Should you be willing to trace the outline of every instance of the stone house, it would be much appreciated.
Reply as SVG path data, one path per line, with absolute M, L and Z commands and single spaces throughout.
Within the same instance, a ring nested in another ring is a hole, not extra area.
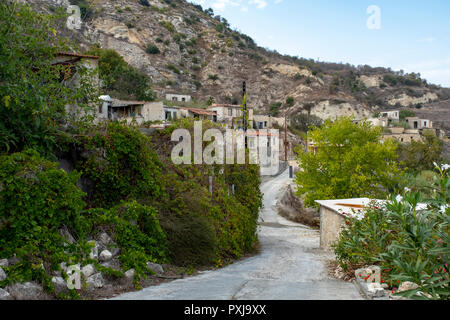
M 243 128 L 243 113 L 241 105 L 221 104 L 214 104 L 210 106 L 209 105 L 208 110 L 216 112 L 217 116 L 217 122 L 226 124 L 230 128 Z M 254 127 L 254 111 L 252 107 L 247 107 L 249 119 L 248 118 L 249 127 L 252 128 Z
M 406 118 L 405 119 L 406 123 L 412 128 L 410 129 L 417 129 L 432 128 L 433 126 L 433 124 L 431 120 L 425 119 L 421 119 L 417 117 L 408 117 Z
M 104 120 L 109 120 L 113 121 L 118 120 L 126 120 L 128 124 L 133 122 L 139 125 L 149 121 L 164 121 L 164 107 L 162 102 L 131 101 L 125 100 L 113 99 L 108 96 L 101 96 L 100 99 L 102 101 L 99 106 L 98 113 L 98 118 Z
M 72 88 L 80 86 L 80 76 L 78 72 L 79 68 L 85 68 L 90 71 L 95 71 L 98 67 L 98 62 L 100 57 L 96 56 L 65 52 L 58 52 L 51 63 L 53 65 L 63 66 L 64 68 L 63 74 L 61 74 L 61 79 L 67 87 Z M 81 111 L 76 104 L 71 105 L 67 105 L 65 108 L 67 114 L 76 114 Z M 91 77 L 92 85 L 99 87 L 100 85 L 100 81 L 97 72 L 94 72 Z
M 181 111 L 179 107 L 173 106 L 167 106 L 165 105 L 164 104 L 163 109 L 164 114 L 162 119 L 160 120 L 169 121 L 176 120 L 180 118 L 181 116 Z
M 387 139 L 388 138 L 393 138 L 397 140 L 402 143 L 409 143 L 413 141 L 422 141 L 422 136 L 419 130 L 415 129 L 406 129 L 402 127 L 390 127 L 387 132 L 383 133 L 383 138 Z
M 253 117 L 253 128 L 256 129 L 271 129 L 275 127 L 273 126 L 277 126 L 283 128 L 284 128 L 285 122 L 285 118 L 281 117 L 274 117 L 267 115 L 258 115 L 254 114 Z M 289 125 L 289 121 L 288 119 L 288 123 Z
M 393 123 L 398 123 L 400 119 L 400 113 L 398 110 L 395 110 L 391 111 L 384 111 L 380 113 L 380 119 L 387 119 L 388 123 L 388 124 Z
M 191 102 L 191 98 L 192 99 L 190 95 L 179 94 L 173 93 L 166 93 L 165 95 L 165 99 L 169 101 L 180 102 Z
M 188 108 L 180 107 L 180 113 L 181 117 L 188 118 L 192 118 L 200 120 L 209 120 L 213 122 L 217 122 L 218 119 L 217 114 L 214 110 L 210 110 L 197 108 Z

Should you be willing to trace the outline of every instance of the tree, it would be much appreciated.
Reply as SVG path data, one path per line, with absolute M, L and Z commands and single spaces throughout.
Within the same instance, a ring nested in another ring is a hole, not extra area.
M 433 163 L 441 161 L 441 156 L 443 149 L 443 141 L 437 137 L 431 132 L 424 131 L 423 136 L 423 141 L 413 141 L 409 144 L 401 145 L 398 151 L 400 160 L 401 160 L 408 171 L 419 172 L 425 170 L 433 170 L 435 166 Z
M 1 1 L 0 6 L 0 69 L 0 133 L 0 152 L 13 152 L 20 151 L 26 148 L 33 148 L 43 155 L 51 157 L 52 152 L 59 148 L 60 144 L 58 138 L 64 134 L 64 126 L 69 119 L 65 111 L 65 106 L 75 104 L 80 108 L 86 110 L 90 108 L 98 95 L 93 83 L 95 78 L 89 70 L 79 65 L 71 66 L 61 65 L 53 63 L 58 52 L 70 51 L 68 43 L 57 36 L 56 26 L 58 18 L 63 17 L 59 13 L 54 16 L 39 14 L 28 5 L 23 5 L 13 1 Z M 75 73 L 77 74 L 77 85 L 70 85 Z
M 109 94 L 122 99 L 135 99 L 139 100 L 152 101 L 155 99 L 155 95 L 151 88 L 151 84 L 150 80 L 147 76 L 131 66 L 123 59 L 123 57 L 114 50 L 110 49 L 104 49 L 94 45 L 87 53 L 100 56 L 99 65 L 99 74 L 102 81 L 103 89 Z
M 298 196 L 305 196 L 305 203 L 309 206 L 316 206 L 313 200 L 328 199 L 338 199 L 360 197 L 383 197 L 387 190 L 395 186 L 397 177 L 400 171 L 396 162 L 397 156 L 396 152 L 397 144 L 392 138 L 382 143 L 379 139 L 381 135 L 381 129 L 377 127 L 372 127 L 369 123 L 365 122 L 354 124 L 351 118 L 340 118 L 333 123 L 328 119 L 321 128 L 315 128 L 310 131 L 309 140 L 314 142 L 316 152 L 298 152 L 298 162 L 301 169 L 297 174 L 295 181 L 298 185 Z

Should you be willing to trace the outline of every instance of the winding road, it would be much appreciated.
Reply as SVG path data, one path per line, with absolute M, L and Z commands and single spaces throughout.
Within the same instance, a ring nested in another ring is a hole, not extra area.
M 284 186 L 289 183 L 288 170 L 281 175 L 262 184 L 261 188 L 264 195 L 264 207 L 261 211 L 258 232 L 261 248 L 258 254 L 218 270 L 206 271 L 192 277 L 181 279 L 155 286 L 149 287 L 137 292 L 126 293 L 112 298 L 122 300 L 294 300 L 351 300 L 362 299 L 356 287 L 351 283 L 335 279 L 328 275 L 325 265 L 325 261 L 331 258 L 330 254 L 319 249 L 319 232 L 303 225 L 289 221 L 278 215 L 275 206 L 279 195 Z

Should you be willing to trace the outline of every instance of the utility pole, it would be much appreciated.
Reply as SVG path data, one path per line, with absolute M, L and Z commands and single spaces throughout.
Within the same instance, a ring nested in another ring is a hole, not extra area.
M 245 99 L 243 107 L 243 120 L 245 140 L 245 146 L 246 150 L 248 148 L 247 133 L 247 108 L 246 99 Z M 243 85 L 243 99 L 245 98 L 246 92 L 246 83 L 244 80 Z
M 287 151 L 288 147 L 287 149 L 288 144 L 287 137 L 287 110 L 285 113 L 285 124 L 284 128 L 285 133 L 284 144 L 285 158 L 285 162 L 287 162 Z

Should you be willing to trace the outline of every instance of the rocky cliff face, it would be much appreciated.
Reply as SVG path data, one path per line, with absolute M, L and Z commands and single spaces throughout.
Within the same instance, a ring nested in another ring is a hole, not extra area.
M 82 20 L 79 29 L 70 30 L 62 25 L 59 33 L 76 41 L 80 46 L 79 51 L 85 51 L 96 43 L 104 48 L 113 49 L 120 53 L 128 63 L 142 71 L 152 79 L 154 89 L 189 93 L 199 100 L 205 100 L 212 96 L 219 103 L 240 102 L 242 81 L 246 81 L 249 94 L 249 103 L 261 112 L 268 112 L 270 104 L 286 101 L 286 97 L 294 97 L 294 105 L 281 105 L 279 115 L 283 115 L 289 106 L 289 113 L 310 112 L 322 118 L 354 114 L 358 117 L 371 116 L 376 110 L 423 105 L 439 105 L 440 101 L 450 98 L 450 90 L 423 83 L 421 79 L 415 75 L 404 76 L 383 68 L 372 68 L 367 66 L 355 67 L 349 65 L 315 62 L 311 60 L 285 56 L 257 47 L 250 37 L 229 29 L 227 22 L 222 18 L 212 16 L 198 7 L 181 0 L 26 0 L 40 10 L 50 12 L 57 8 L 77 4 L 82 8 Z M 149 45 L 156 46 L 160 52 L 153 54 L 146 52 Z M 386 74 L 391 77 L 388 82 L 385 78 Z M 392 81 L 392 77 L 403 81 Z

